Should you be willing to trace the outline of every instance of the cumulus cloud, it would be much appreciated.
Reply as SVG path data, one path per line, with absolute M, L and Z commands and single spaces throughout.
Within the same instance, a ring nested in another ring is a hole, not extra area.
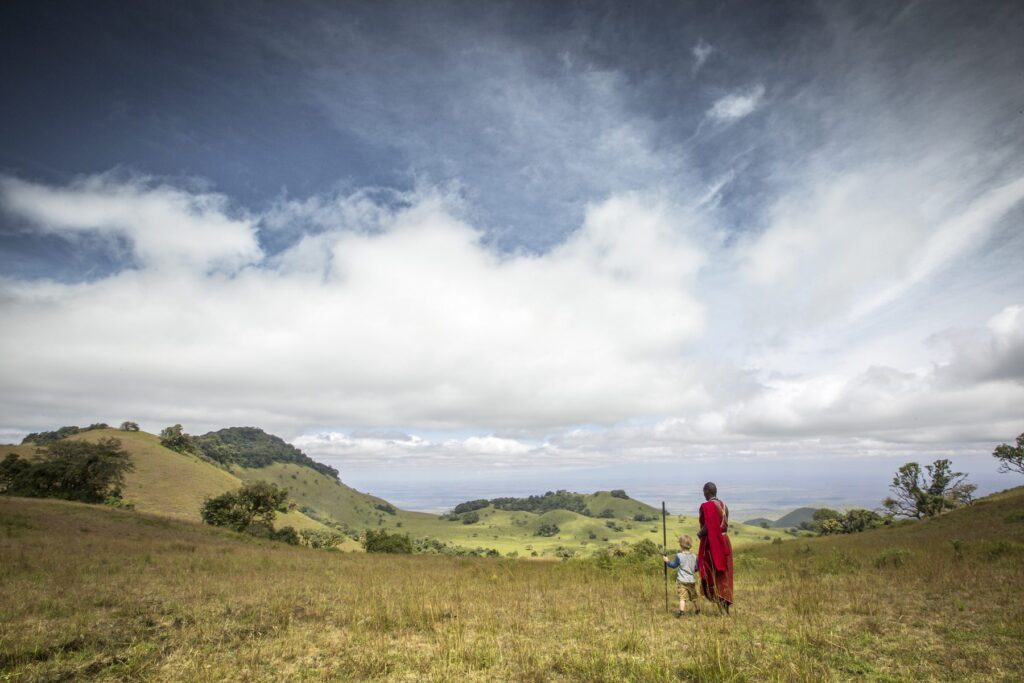
M 408 196 L 405 208 L 368 210 L 361 195 L 337 209 L 346 227 L 309 235 L 273 259 L 226 273 L 179 269 L 182 254 L 193 255 L 192 264 L 248 250 L 221 249 L 217 236 L 199 246 L 179 246 L 176 224 L 152 221 L 150 206 L 194 206 L 165 188 L 152 197 L 135 189 L 85 182 L 68 189 L 9 184 L 4 206 L 29 220 L 53 222 L 52 197 L 66 197 L 82 206 L 102 205 L 104 211 L 75 223 L 65 215 L 60 223 L 105 230 L 141 207 L 142 228 L 123 228 L 138 254 L 150 255 L 153 244 L 170 245 L 179 258 L 144 257 L 142 267 L 89 283 L 6 282 L 1 314 L 19 333 L 1 339 L 8 415 L 60 394 L 63 410 L 86 412 L 94 404 L 149 406 L 147 413 L 214 426 L 236 412 L 278 428 L 316 424 L 437 426 L 455 428 L 507 425 L 521 427 L 614 421 L 638 415 L 679 410 L 704 398 L 692 366 L 679 360 L 678 350 L 704 333 L 704 310 L 691 291 L 705 256 L 692 242 L 686 221 L 666 203 L 638 196 L 617 197 L 590 208 L 583 226 L 569 239 L 543 256 L 500 255 L 482 243 L 480 233 L 452 215 L 442 195 Z M 195 201 L 207 210 L 183 234 L 198 239 L 222 228 L 234 236 L 242 227 L 201 197 Z
M 716 100 L 706 112 L 706 116 L 714 121 L 726 123 L 741 119 L 753 113 L 759 106 L 765 93 L 764 85 L 757 84 L 752 87 L 743 91 L 731 93 Z

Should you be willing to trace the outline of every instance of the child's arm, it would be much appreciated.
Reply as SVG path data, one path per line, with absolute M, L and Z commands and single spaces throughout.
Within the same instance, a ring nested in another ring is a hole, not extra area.
M 679 567 L 680 561 L 678 554 L 671 560 L 672 561 L 668 560 L 667 556 L 663 556 L 663 559 L 668 567 L 674 569 Z

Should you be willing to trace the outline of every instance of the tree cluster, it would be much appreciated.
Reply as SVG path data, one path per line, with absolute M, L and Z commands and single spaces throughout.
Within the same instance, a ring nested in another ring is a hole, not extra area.
M 556 535 L 560 532 L 560 528 L 554 524 L 545 523 L 539 526 L 534 535 L 546 537 L 551 537 Z
M 222 464 L 234 464 L 251 468 L 266 467 L 276 462 L 291 463 L 305 466 L 337 480 L 339 471 L 331 467 L 315 461 L 301 451 L 279 437 L 269 434 L 258 428 L 252 427 L 231 427 L 208 433 L 194 438 L 195 446 L 208 458 Z
M 95 442 L 62 440 L 50 443 L 46 449 L 39 449 L 40 459 L 30 461 L 11 453 L 0 463 L 0 491 L 8 495 L 31 497 L 48 497 L 92 503 L 120 500 L 125 474 L 133 468 L 130 458 L 117 439 L 105 438 Z
M 73 425 L 60 427 L 56 430 L 29 434 L 22 440 L 22 444 L 34 443 L 39 446 L 43 446 L 60 440 L 72 435 L 99 429 L 107 429 L 110 427 L 105 423 L 95 423 L 83 428 Z
M 822 508 L 814 512 L 812 522 L 808 525 L 811 530 L 821 535 L 828 535 L 857 533 L 888 524 L 891 520 L 873 511 L 864 509 L 854 509 L 843 513 L 827 508 Z

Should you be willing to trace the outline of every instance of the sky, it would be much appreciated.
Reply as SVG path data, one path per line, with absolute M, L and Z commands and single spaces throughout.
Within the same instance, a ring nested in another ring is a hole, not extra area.
M 804 481 L 794 498 L 879 500 L 898 462 L 951 457 L 990 491 L 1024 482 L 995 472 L 992 448 L 1024 430 L 1024 6 L 1014 2 L 297 2 L 15 2 L 0 9 L 0 441 L 67 424 L 133 420 L 150 432 L 178 422 L 194 435 L 226 426 L 260 426 L 341 470 L 343 480 L 429 509 L 469 489 L 609 487 L 626 479 L 652 496 L 694 490 L 713 475 L 737 492 L 778 477 Z M 865 493 L 835 493 L 857 477 Z M 751 510 L 777 499 L 750 495 Z

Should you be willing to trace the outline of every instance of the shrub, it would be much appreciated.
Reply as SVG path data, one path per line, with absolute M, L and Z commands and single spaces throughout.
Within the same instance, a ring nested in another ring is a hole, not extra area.
M 559 527 L 554 524 L 550 524 L 546 523 L 541 525 L 537 530 L 534 535 L 546 537 L 551 537 L 557 535 L 560 531 Z
M 121 431 L 132 432 L 136 432 L 140 431 L 139 425 L 137 423 L 130 421 L 122 422 L 119 428 Z
M 314 529 L 312 530 L 303 530 L 298 533 L 301 544 L 311 548 L 320 549 L 327 549 L 334 548 L 341 544 L 344 540 L 345 536 L 339 533 L 325 530 Z
M 890 548 L 883 551 L 875 560 L 875 566 L 880 569 L 887 568 L 898 568 L 904 565 L 911 555 L 910 551 L 900 548 Z
M 391 534 L 384 530 L 368 529 L 362 542 L 366 552 L 379 553 L 411 554 L 413 550 L 413 546 L 410 537 L 406 534 Z
M 623 499 L 629 499 L 629 497 L 624 490 L 618 489 L 610 491 L 610 496 Z
M 468 525 L 473 524 L 479 521 L 479 515 L 476 511 L 473 511 L 465 513 L 461 516 L 461 520 L 463 524 Z
M 374 508 L 381 511 L 391 515 L 396 515 L 397 511 L 395 507 L 388 503 L 375 504 Z
M 662 549 L 654 542 L 648 539 L 643 539 L 632 546 L 630 551 L 634 556 L 641 557 L 650 557 L 662 555 Z
M 277 512 L 287 512 L 287 491 L 267 482 L 253 482 L 238 489 L 206 500 L 201 509 L 201 515 L 204 521 L 211 525 L 228 528 L 236 531 L 254 533 L 253 525 L 262 525 L 271 529 Z
M 196 448 L 191 436 L 184 432 L 181 424 L 177 424 L 164 428 L 160 434 L 160 443 L 165 447 L 180 453 L 194 453 Z
M 600 512 L 597 516 L 604 519 L 612 518 L 616 517 L 614 511 L 610 508 L 606 508 Z
M 50 457 L 37 461 L 29 461 L 10 453 L 0 464 L 0 491 L 9 495 L 32 497 L 49 497 L 91 503 L 102 503 L 109 498 L 120 498 L 125 473 L 133 469 L 130 457 L 121 447 L 121 443 L 117 439 L 107 438 L 94 442 L 62 440 L 50 443 L 46 451 Z

